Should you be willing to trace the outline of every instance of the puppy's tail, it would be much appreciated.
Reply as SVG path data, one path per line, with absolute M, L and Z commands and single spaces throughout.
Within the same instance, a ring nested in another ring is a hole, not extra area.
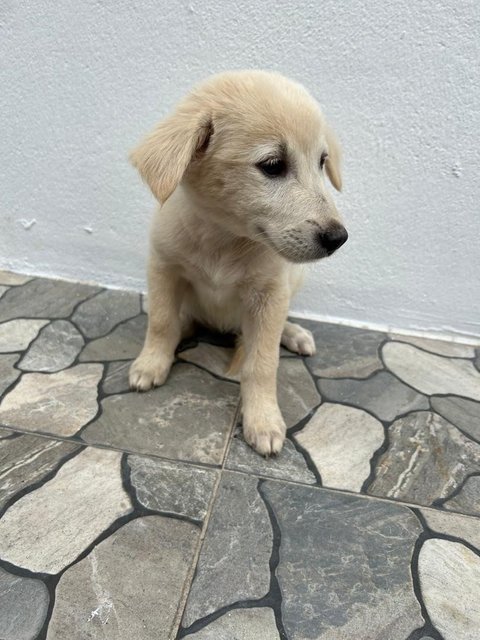
M 236 343 L 235 350 L 227 372 L 227 375 L 231 377 L 237 376 L 240 372 L 242 367 L 245 355 L 245 350 L 242 341 L 240 337 L 238 337 Z

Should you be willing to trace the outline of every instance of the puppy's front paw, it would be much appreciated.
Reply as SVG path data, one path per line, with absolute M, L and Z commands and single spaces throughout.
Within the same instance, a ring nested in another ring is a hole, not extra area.
M 285 423 L 279 412 L 274 412 L 278 415 L 254 419 L 244 419 L 243 430 L 244 438 L 249 445 L 261 455 L 266 457 L 278 454 L 281 450 L 285 439 L 286 427 Z
M 172 362 L 164 359 L 157 354 L 153 355 L 148 353 L 144 354 L 142 353 L 133 363 L 130 368 L 129 375 L 129 380 L 130 388 L 140 391 L 145 391 L 157 386 L 161 386 L 166 380 L 171 367 Z
M 316 351 L 315 341 L 311 332 L 297 324 L 291 323 L 287 323 L 282 334 L 281 344 L 292 352 L 308 356 L 314 355 Z

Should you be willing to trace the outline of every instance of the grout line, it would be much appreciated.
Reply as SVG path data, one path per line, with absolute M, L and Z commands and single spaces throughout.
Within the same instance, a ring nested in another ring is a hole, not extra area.
M 239 401 L 233 418 L 226 444 L 221 467 L 216 469 L 218 471 L 216 480 L 213 488 L 212 493 L 207 509 L 195 554 L 191 564 L 189 572 L 185 580 L 181 598 L 177 609 L 177 613 L 171 630 L 178 635 L 181 623 L 186 607 L 188 599 L 193 583 L 204 541 L 207 535 L 208 527 L 213 511 L 213 507 L 217 497 L 220 484 L 222 479 L 226 461 L 229 453 L 233 435 L 235 430 L 240 409 L 240 401 Z

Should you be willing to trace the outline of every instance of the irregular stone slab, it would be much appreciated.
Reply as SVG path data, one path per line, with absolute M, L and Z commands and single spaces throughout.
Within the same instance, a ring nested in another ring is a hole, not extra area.
M 196 347 L 183 351 L 178 354 L 180 359 L 200 366 L 214 374 L 232 381 L 239 381 L 240 374 L 234 375 L 230 375 L 228 371 L 232 361 L 234 349 L 221 347 L 207 343 L 199 343 Z
M 480 476 L 472 476 L 466 480 L 460 491 L 452 497 L 445 501 L 443 505 L 446 510 L 457 511 L 476 515 L 480 515 Z
M 63 465 L 54 478 L 16 502 L 6 511 L 0 522 L 0 557 L 4 560 L 34 572 L 57 573 L 67 566 L 119 517 L 132 511 L 131 503 L 122 486 L 120 463 L 122 455 L 118 452 L 88 448 Z
M 65 630 L 70 630 L 70 637 L 109 640 L 169 640 L 172 636 L 174 620 L 200 532 L 197 527 L 189 523 L 158 516 L 150 516 L 132 520 L 95 547 L 88 556 L 62 574 L 56 590 L 56 598 L 47 636 L 48 640 L 65 640 Z
M 380 345 L 386 338 L 386 334 L 373 331 L 368 331 L 346 326 L 302 320 L 302 325 L 311 330 L 314 336 L 317 349 L 316 354 L 307 360 L 309 367 L 315 375 L 330 378 L 365 378 L 375 371 L 384 368 L 378 355 L 378 349 Z
M 13 390 L 5 396 L 0 405 L 0 422 L 7 426 L 17 427 L 29 431 L 42 431 L 61 436 L 72 436 L 94 417 L 98 411 L 97 396 L 97 387 L 104 368 L 98 364 L 82 364 L 53 374 L 41 373 L 26 373 Z
M 30 276 L 26 276 L 24 275 L 6 271 L 0 271 L 0 285 L 15 286 L 22 285 L 28 282 L 32 279 Z
M 0 357 L 0 398 L 4 392 L 20 375 L 20 371 L 14 367 L 19 358 L 19 354 L 2 354 Z
M 321 399 L 310 375 L 301 359 L 291 358 L 280 360 L 277 383 L 279 405 L 288 429 L 295 425 L 312 411 L 312 409 L 320 403 Z
M 276 572 L 282 594 L 283 623 L 289 640 L 319 639 L 324 640 L 371 640 L 375 638 L 393 640 L 405 640 L 411 632 L 424 624 L 419 604 L 414 593 L 410 568 L 415 543 L 422 530 L 419 522 L 410 510 L 402 506 L 296 485 L 267 481 L 263 486 L 263 492 L 273 509 L 281 531 L 280 562 Z
M 0 568 L 0 637 L 4 640 L 34 640 L 42 628 L 47 614 L 49 602 L 48 588 L 39 580 L 16 576 Z
M 477 640 L 480 627 L 480 557 L 460 543 L 439 539 L 429 539 L 424 542 L 419 555 L 418 566 L 421 590 L 425 605 L 432 622 L 445 640 Z
M 23 371 L 55 372 L 70 366 L 78 355 L 84 344 L 82 336 L 71 323 L 65 320 L 59 320 L 53 322 L 43 329 L 19 364 L 19 366 Z
M 354 491 L 360 491 L 363 484 L 370 474 L 370 461 L 375 451 L 382 445 L 384 438 L 384 429 L 380 422 L 364 411 L 346 406 L 327 403 L 323 404 L 302 430 L 293 436 L 309 454 L 321 476 L 323 485 L 329 487 Z
M 106 365 L 106 374 L 102 384 L 103 392 L 108 395 L 126 392 L 130 389 L 128 376 L 130 367 L 132 363 L 132 360 L 125 361 L 111 362 Z
M 264 503 L 257 489 L 258 479 L 226 471 L 223 475 L 210 521 L 207 535 L 203 544 L 194 581 L 191 588 L 182 625 L 187 628 L 195 621 L 223 607 L 242 600 L 262 598 L 269 590 L 270 576 L 269 565 L 273 536 L 268 513 Z
M 452 396 L 450 397 L 431 397 L 431 403 L 433 410 L 466 433 L 468 435 L 478 441 L 480 440 L 480 404 L 476 402 L 462 398 Z
M 480 551 L 480 528 L 478 518 L 475 518 L 454 513 L 446 513 L 440 510 L 426 509 L 422 509 L 421 513 L 425 519 L 428 525 L 434 532 L 460 538 L 474 546 Z
M 41 279 L 36 279 L 28 282 L 22 286 L 10 289 L 3 297 L 0 309 L 0 322 L 14 318 L 24 317 L 31 318 L 66 318 L 71 314 L 76 304 L 100 291 L 100 288 L 88 285 L 57 280 Z
M 480 446 L 462 434 L 458 429 L 436 414 L 428 412 L 415 412 L 394 422 L 389 428 L 389 446 L 377 463 L 376 476 L 368 490 L 371 495 L 385 496 L 430 506 L 435 499 L 448 497 L 469 473 L 480 469 Z
M 476 352 L 476 357 L 474 363 L 478 371 L 479 370 L 480 372 L 480 349 L 477 349 Z
M 10 288 L 5 286 L 0 285 L 0 298 L 2 297 L 5 292 Z
M 27 348 L 32 341 L 36 338 L 41 328 L 48 324 L 48 320 L 17 319 L 0 324 L 0 353 L 5 353 L 10 352 L 21 351 Z
M 0 428 L 0 510 L 17 493 L 38 482 L 57 467 L 63 458 L 80 448 L 72 443 L 49 439 L 37 436 L 15 434 L 14 437 L 1 438 L 2 434 L 12 436 L 12 432 Z
M 471 362 L 457 359 L 449 359 L 428 353 L 407 344 L 396 342 L 391 342 L 384 345 L 382 352 L 386 365 L 391 371 L 405 382 L 421 392 L 429 395 L 440 394 L 449 394 L 465 396 L 480 401 L 480 375 Z
M 413 410 L 429 409 L 428 399 L 401 382 L 387 371 L 380 371 L 367 380 L 318 380 L 320 390 L 330 401 L 350 404 L 369 411 L 382 420 L 391 421 L 400 415 Z
M 107 290 L 81 304 L 76 310 L 72 319 L 79 327 L 85 336 L 89 338 L 97 338 L 106 334 L 112 330 L 115 326 L 121 322 L 139 314 L 141 310 L 140 303 L 140 297 L 138 293 L 128 291 L 112 290 Z
M 270 608 L 247 608 L 245 609 L 237 609 L 229 611 L 203 629 L 189 636 L 193 640 L 220 640 L 224 639 L 245 640 L 281 640 L 276 625 L 274 613 Z
M 218 472 L 213 470 L 196 468 L 189 465 L 130 455 L 128 459 L 128 464 L 131 470 L 130 479 L 138 500 L 143 506 L 149 509 L 179 515 L 201 521 L 205 518 L 217 478 Z
M 316 484 L 316 476 L 307 466 L 305 459 L 290 440 L 286 438 L 281 452 L 279 456 L 266 459 L 258 455 L 244 440 L 239 426 L 231 442 L 226 467 L 230 469 L 272 478 L 282 479 L 309 484 Z
M 389 336 L 392 340 L 400 342 L 405 342 L 435 354 L 442 355 L 447 357 L 470 358 L 474 357 L 474 347 L 470 345 L 451 341 L 447 341 L 395 334 L 390 334 Z
M 89 443 L 103 444 L 140 453 L 159 455 L 164 457 L 217 464 L 221 463 L 228 433 L 233 421 L 238 399 L 238 387 L 232 383 L 219 380 L 191 365 L 180 364 L 173 367 L 166 384 L 159 388 L 143 394 L 133 393 L 111 396 L 102 401 L 102 415 L 82 432 L 82 438 Z
M 147 316 L 140 315 L 120 325 L 107 336 L 94 340 L 87 345 L 80 356 L 80 361 L 99 361 L 130 360 L 136 358 L 140 352 L 144 342 L 147 325 Z

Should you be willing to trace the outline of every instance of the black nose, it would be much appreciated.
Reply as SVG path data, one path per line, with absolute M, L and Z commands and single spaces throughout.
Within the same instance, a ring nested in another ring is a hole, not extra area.
M 330 256 L 334 252 L 346 242 L 348 238 L 348 232 L 343 226 L 339 225 L 325 232 L 321 232 L 318 237 L 318 240 L 323 247 L 327 252 Z

